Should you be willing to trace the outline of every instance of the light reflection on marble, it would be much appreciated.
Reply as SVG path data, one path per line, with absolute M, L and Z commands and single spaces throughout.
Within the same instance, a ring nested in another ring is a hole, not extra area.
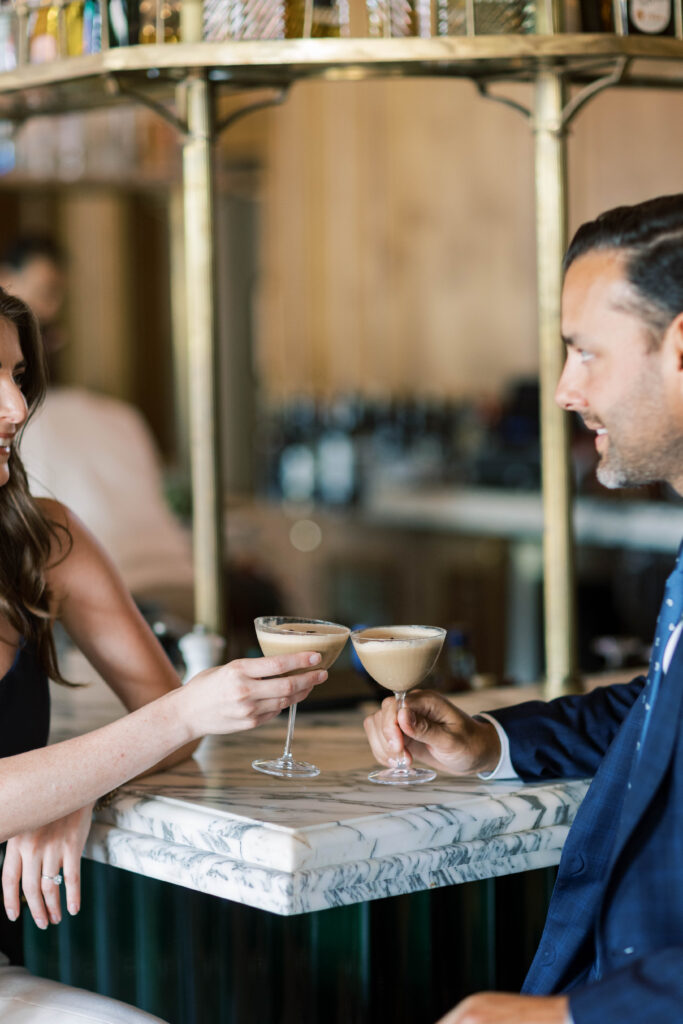
M 295 755 L 320 764 L 322 774 L 313 780 L 284 780 L 255 773 L 250 766 L 253 757 L 280 753 L 286 724 L 283 716 L 256 731 L 205 739 L 194 758 L 165 773 L 151 775 L 124 786 L 109 808 L 98 812 L 85 853 L 92 859 L 277 913 L 293 914 L 556 864 L 570 824 L 588 785 L 584 780 L 528 785 L 439 776 L 433 783 L 418 787 L 377 787 L 366 780 L 373 761 L 362 730 L 363 711 L 301 713 L 297 722 Z M 99 684 L 85 691 L 54 691 L 53 740 L 94 728 L 120 713 L 115 700 Z M 507 690 L 463 697 L 461 704 L 471 711 L 538 695 L 532 687 L 512 694 Z

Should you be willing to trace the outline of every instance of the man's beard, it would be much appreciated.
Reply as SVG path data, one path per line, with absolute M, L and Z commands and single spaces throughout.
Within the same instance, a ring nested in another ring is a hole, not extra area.
M 618 489 L 633 486 L 642 486 L 653 481 L 649 479 L 633 479 L 632 475 L 623 466 L 611 464 L 605 465 L 601 463 L 597 466 L 596 475 L 599 482 L 607 489 Z
M 607 450 L 600 458 L 596 471 L 597 480 L 606 488 L 613 489 L 644 486 L 661 481 L 671 483 L 678 476 L 683 465 L 683 440 L 673 432 L 669 437 L 660 436 L 660 443 L 656 450 L 651 450 L 645 453 L 641 450 L 636 451 L 620 450 L 609 437 Z

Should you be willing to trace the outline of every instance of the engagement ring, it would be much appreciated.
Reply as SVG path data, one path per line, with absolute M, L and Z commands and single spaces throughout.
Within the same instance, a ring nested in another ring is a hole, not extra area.
M 58 886 L 62 883 L 63 879 L 62 874 L 57 874 L 53 876 L 46 874 L 42 874 L 40 879 L 44 880 L 49 881 Z

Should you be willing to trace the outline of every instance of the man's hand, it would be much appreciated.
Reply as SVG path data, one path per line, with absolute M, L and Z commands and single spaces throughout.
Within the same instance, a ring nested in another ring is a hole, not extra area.
M 92 803 L 85 807 L 40 829 L 20 834 L 8 840 L 2 872 L 2 885 L 4 905 L 8 918 L 12 921 L 17 920 L 20 912 L 20 889 L 23 890 L 29 909 L 38 927 L 44 930 L 50 923 L 57 924 L 61 921 L 60 886 L 50 879 L 59 875 L 63 877 L 66 893 L 66 904 L 70 914 L 77 914 L 80 908 L 80 862 L 83 849 L 91 826 Z
M 484 992 L 468 997 L 441 1019 L 437 1024 L 565 1024 L 568 1018 L 568 998 L 563 996 L 539 997 L 504 993 Z
M 493 771 L 500 758 L 500 744 L 496 730 L 488 721 L 477 721 L 460 710 L 443 697 L 431 691 L 416 690 L 407 695 L 406 707 L 396 714 L 396 700 L 392 697 L 384 700 L 380 710 L 365 720 L 364 727 L 375 758 L 380 764 L 391 765 L 405 750 L 409 764 L 415 758 L 443 772 L 454 774 L 470 774 Z

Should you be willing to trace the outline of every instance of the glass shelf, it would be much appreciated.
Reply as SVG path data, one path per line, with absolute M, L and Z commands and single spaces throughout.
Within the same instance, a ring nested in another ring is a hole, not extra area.
M 69 58 L 47 64 L 31 65 L 0 74 L 0 118 L 19 119 L 38 114 L 62 113 L 114 104 L 125 99 L 117 85 L 144 93 L 148 98 L 161 102 L 172 99 L 173 87 L 195 69 L 208 72 L 209 78 L 236 88 L 282 87 L 304 78 L 355 79 L 392 76 L 459 77 L 483 81 L 507 80 L 532 81 L 540 69 L 557 71 L 576 83 L 590 82 L 613 70 L 620 57 L 633 59 L 623 84 L 678 88 L 683 86 L 683 40 L 660 37 L 556 34 L 551 36 L 517 35 L 384 39 L 325 39 L 153 45 L 116 48 L 99 54 Z

